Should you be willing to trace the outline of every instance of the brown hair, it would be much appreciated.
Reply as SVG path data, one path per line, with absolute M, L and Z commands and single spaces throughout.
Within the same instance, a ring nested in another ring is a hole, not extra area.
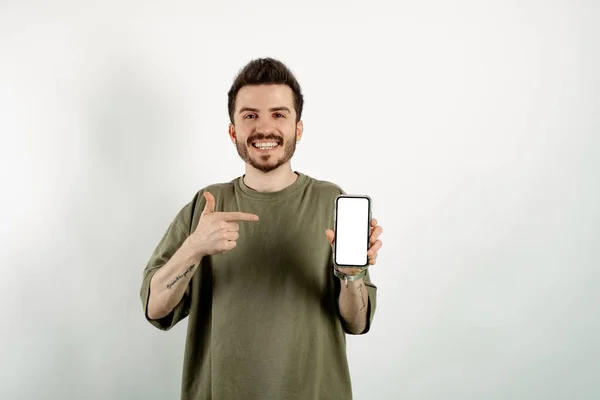
M 301 119 L 303 107 L 303 95 L 299 84 L 292 72 L 280 61 L 270 58 L 259 58 L 251 61 L 239 72 L 232 85 L 228 93 L 228 110 L 231 123 L 234 121 L 235 103 L 237 95 L 240 89 L 247 85 L 278 84 L 288 85 L 292 90 L 294 98 L 294 106 L 296 114 L 296 123 Z

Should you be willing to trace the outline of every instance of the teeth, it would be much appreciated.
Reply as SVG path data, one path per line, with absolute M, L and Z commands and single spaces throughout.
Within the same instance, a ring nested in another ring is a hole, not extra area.
M 278 145 L 274 142 L 266 142 L 264 143 L 255 143 L 254 146 L 260 149 L 270 149 Z

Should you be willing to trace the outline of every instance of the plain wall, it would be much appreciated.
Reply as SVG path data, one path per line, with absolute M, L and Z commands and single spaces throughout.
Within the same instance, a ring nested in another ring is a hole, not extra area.
M 244 166 L 227 137 L 227 91 L 237 71 L 254 57 L 269 56 L 281 59 L 295 72 L 305 92 L 305 133 L 292 164 L 294 169 L 338 184 L 350 193 L 367 193 L 374 199 L 374 214 L 384 229 L 382 250 L 371 275 L 378 288 L 378 310 L 370 334 L 347 339 L 355 399 L 599 399 L 600 201 L 599 2 L 590 1 L 536 1 L 202 2 L 114 1 L 97 2 L 56 1 L 52 2 L 4 1 L 0 3 L 0 258 L 0 399 L 177 399 L 179 394 L 186 321 L 165 334 L 144 321 L 139 294 L 143 267 L 171 220 L 200 187 L 241 176 Z

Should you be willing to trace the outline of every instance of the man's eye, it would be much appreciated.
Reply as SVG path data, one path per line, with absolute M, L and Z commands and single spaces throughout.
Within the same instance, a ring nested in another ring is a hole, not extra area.
M 284 115 L 280 113 L 277 113 L 276 112 L 275 117 L 279 118 L 283 118 L 284 116 Z
M 244 119 L 251 119 L 255 117 L 255 115 L 253 114 L 249 114 L 245 116 Z

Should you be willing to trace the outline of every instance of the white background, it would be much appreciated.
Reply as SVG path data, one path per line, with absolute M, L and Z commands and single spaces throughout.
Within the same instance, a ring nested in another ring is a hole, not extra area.
M 281 59 L 295 72 L 306 94 L 305 134 L 292 165 L 297 170 L 338 184 L 348 193 L 368 193 L 373 199 L 373 214 L 384 228 L 382 250 L 371 275 L 379 290 L 377 315 L 370 334 L 348 338 L 348 352 L 356 399 L 597 399 L 600 395 L 600 230 L 599 3 L 595 1 L 415 1 L 273 2 L 73 1 L 0 1 L 0 260 L 0 399 L 178 399 L 186 323 L 165 334 L 144 321 L 139 294 L 143 268 L 156 244 L 179 208 L 201 187 L 242 175 L 244 166 L 227 137 L 226 93 L 237 71 L 253 57 L 270 56 Z

